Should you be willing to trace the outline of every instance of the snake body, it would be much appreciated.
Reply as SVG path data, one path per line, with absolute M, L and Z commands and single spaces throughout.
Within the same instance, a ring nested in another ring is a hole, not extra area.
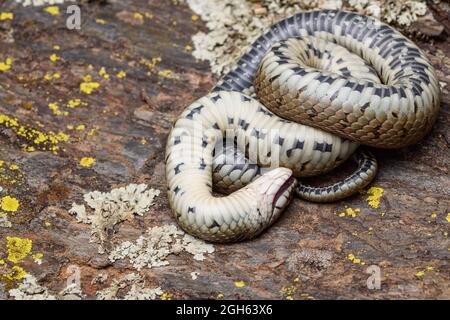
M 313 201 L 323 202 L 341 199 L 359 190 L 372 180 L 376 172 L 376 161 L 367 151 L 354 152 L 360 144 L 382 148 L 400 148 L 417 142 L 430 130 L 437 116 L 439 108 L 439 86 L 435 72 L 425 55 L 415 44 L 389 26 L 371 18 L 348 12 L 326 10 L 299 13 L 277 23 L 255 41 L 249 49 L 237 62 L 236 67 L 223 77 L 212 91 L 189 106 L 179 117 L 169 135 L 166 150 L 166 174 L 169 203 L 180 226 L 189 233 L 209 241 L 227 242 L 249 239 L 257 235 L 273 223 L 288 204 L 294 192 L 301 197 Z M 295 177 L 318 175 L 331 170 L 353 155 L 359 163 L 358 170 L 343 180 L 325 187 L 314 187 L 297 184 Z M 230 194 L 222 197 L 213 196 L 213 186 L 216 191 Z

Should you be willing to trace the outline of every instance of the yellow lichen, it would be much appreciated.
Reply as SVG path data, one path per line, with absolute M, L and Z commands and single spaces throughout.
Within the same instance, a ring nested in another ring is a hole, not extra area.
M 50 81 L 54 79 L 60 79 L 61 75 L 58 73 L 53 73 L 55 74 L 50 73 L 46 73 L 44 77 L 45 80 Z
M 75 126 L 75 130 L 79 130 L 80 131 L 85 130 L 85 128 L 86 128 L 84 124 L 82 124 L 78 125 L 76 128 Z
M 170 77 L 173 73 L 173 71 L 167 69 L 165 70 L 159 71 L 158 74 L 160 76 L 166 77 Z
M 9 272 L 3 275 L 3 278 L 8 281 L 15 281 L 23 279 L 28 273 L 21 267 L 19 266 L 13 266 Z
M 122 70 L 118 72 L 116 76 L 118 78 L 122 78 L 126 77 L 126 72 Z
M 367 199 L 369 206 L 371 206 L 373 208 L 379 208 L 381 196 L 382 198 L 384 191 L 384 189 L 380 187 L 371 187 L 367 192 L 368 195 Z
M 7 254 L 8 252 L 7 260 L 8 260 L 14 263 L 17 263 L 21 261 L 31 252 L 32 248 L 32 240 L 24 238 L 14 237 L 6 237 L 7 245 Z
M 55 6 L 49 6 L 44 9 L 44 11 L 52 15 L 56 16 L 60 14 L 60 12 L 59 7 Z
M 103 19 L 98 18 L 94 20 L 96 21 L 95 22 L 98 24 L 105 25 L 106 23 L 107 22 Z
M 357 258 L 354 254 L 350 253 L 347 255 L 347 259 L 351 261 L 356 264 L 363 265 L 361 266 L 365 265 L 365 261 L 364 263 L 360 258 Z
M 70 108 L 74 108 L 80 106 L 85 106 L 89 105 L 87 103 L 82 101 L 83 100 L 76 98 L 78 99 L 72 99 L 67 102 L 66 106 Z
M 133 15 L 133 18 L 137 20 L 143 21 L 144 20 L 144 16 L 140 13 L 139 12 L 135 12 Z
M 87 94 L 90 94 L 94 91 L 100 87 L 100 84 L 97 82 L 82 82 L 80 85 L 80 92 Z
M 146 66 L 147 66 L 150 71 L 153 70 L 157 63 L 162 61 L 161 57 L 155 57 L 151 58 L 151 61 L 150 61 L 144 58 L 141 59 L 140 63 Z
M 14 14 L 10 12 L 0 12 L 0 21 L 8 20 L 12 20 L 14 18 Z
M 66 111 L 61 111 L 58 104 L 56 103 L 51 103 L 48 105 L 51 110 L 52 110 L 54 115 L 63 115 L 67 116 L 69 113 Z
M 186 45 L 185 48 L 186 51 L 191 52 L 193 49 L 191 45 Z
M 107 73 L 105 68 L 103 67 L 102 67 L 99 72 L 99 75 L 103 77 L 105 79 L 109 79 L 109 74 Z
M 238 281 L 234 282 L 234 285 L 239 288 L 245 287 L 246 285 L 247 284 L 243 281 Z
M 191 20 L 195 22 L 196 21 L 199 19 L 199 16 L 195 15 L 192 15 L 191 18 Z
M 56 50 L 60 50 L 60 46 L 58 45 L 53 45 L 53 49 Z
M 24 139 L 30 143 L 34 144 L 34 146 L 27 143 L 21 145 L 24 150 L 31 152 L 35 150 L 35 146 L 39 148 L 39 150 L 46 151 L 51 151 L 56 152 L 61 148 L 57 145 L 61 142 L 67 142 L 70 136 L 61 132 L 55 133 L 51 131 L 47 133 L 38 130 L 25 125 L 21 125 L 16 118 L 12 118 L 6 115 L 0 114 L 0 125 L 12 130 L 17 136 Z
M 2 72 L 7 71 L 11 69 L 12 63 L 13 62 L 11 58 L 8 58 L 4 61 L 6 62 L 0 62 L 0 72 Z
M 1 199 L 0 206 L 2 210 L 10 212 L 16 212 L 18 209 L 20 205 L 19 201 L 15 198 L 10 196 L 6 196 Z
M 450 212 L 448 213 L 447 214 L 446 221 L 450 223 Z
M 168 293 L 169 292 L 164 292 L 160 297 L 161 300 L 171 300 L 172 294 Z
M 79 162 L 82 167 L 91 167 L 96 161 L 96 159 L 91 157 L 84 157 L 82 158 L 81 158 L 80 162 Z
M 345 211 L 338 214 L 339 217 L 343 217 L 348 216 L 354 218 L 362 211 L 358 208 L 354 209 L 349 207 L 348 209 L 347 207 Z
M 59 60 L 60 60 L 59 56 L 58 56 L 54 53 L 52 54 L 51 54 L 49 58 L 51 60 L 49 61 L 55 62 Z

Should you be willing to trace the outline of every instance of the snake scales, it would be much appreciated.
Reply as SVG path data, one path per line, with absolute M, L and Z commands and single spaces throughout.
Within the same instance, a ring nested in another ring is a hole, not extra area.
M 179 116 L 169 136 L 166 151 L 166 173 L 169 201 L 175 217 L 183 229 L 196 236 L 209 241 L 228 242 L 252 238 L 273 223 L 288 204 L 294 192 L 303 198 L 313 201 L 333 201 L 347 196 L 367 185 L 374 177 L 376 170 L 376 160 L 365 151 L 355 153 L 360 167 L 344 180 L 325 187 L 313 187 L 297 184 L 295 177 L 318 175 L 333 169 L 352 155 L 360 144 L 381 148 L 400 148 L 417 142 L 431 129 L 439 109 L 439 86 L 435 72 L 422 51 L 413 43 L 394 29 L 372 18 L 348 12 L 325 10 L 299 13 L 277 23 L 255 41 L 246 53 L 238 60 L 235 68 L 223 77 L 211 92 L 193 103 Z M 230 194 L 222 197 L 212 195 L 213 189 Z M 254 98 L 253 89 L 259 101 Z

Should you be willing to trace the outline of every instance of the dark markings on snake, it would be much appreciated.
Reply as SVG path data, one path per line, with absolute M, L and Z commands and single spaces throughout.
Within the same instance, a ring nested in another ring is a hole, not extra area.
M 383 90 L 382 88 L 378 87 L 376 88 L 375 89 L 375 90 L 373 94 L 374 95 L 381 97 Z
M 191 119 L 192 120 L 195 114 L 197 114 L 201 113 L 201 111 L 204 107 L 205 106 L 201 105 L 197 107 L 190 110 L 190 111 L 186 116 L 187 119 Z
M 202 137 L 202 147 L 205 148 L 207 147 L 208 143 L 207 139 L 204 137 Z
M 274 116 L 273 115 L 271 112 L 261 107 L 258 107 L 257 112 L 260 112 L 270 117 Z
M 230 117 L 228 117 L 228 124 L 233 124 L 234 120 L 234 118 Z
M 370 105 L 370 102 L 365 103 L 362 107 L 361 105 L 360 109 L 363 113 Z
M 181 143 L 181 137 L 180 136 L 176 136 L 174 139 L 174 145 L 176 145 L 180 143 Z
M 279 136 L 277 138 L 276 136 L 274 143 L 279 145 L 282 146 L 285 140 L 285 139 Z
M 200 163 L 199 169 L 201 170 L 205 170 L 205 169 L 207 165 L 205 162 L 204 158 L 201 158 Z
M 263 132 L 256 129 L 253 129 L 252 134 L 252 136 L 254 136 L 258 139 L 264 139 L 266 135 L 267 134 Z
M 214 130 L 215 129 L 220 130 L 220 128 L 217 122 L 213 125 Z
M 298 140 L 297 141 L 294 148 L 297 149 L 298 149 L 302 150 L 304 146 L 304 141 Z
M 365 87 L 365 85 L 360 83 L 353 89 L 356 91 L 357 91 L 361 93 Z
M 184 162 L 181 163 L 174 167 L 175 174 L 177 174 L 181 172 L 180 167 L 181 166 L 185 164 Z
M 251 123 L 249 123 L 242 119 L 239 119 L 238 124 L 243 130 L 247 130 L 250 124 Z
M 241 96 L 243 102 L 248 102 L 252 100 L 248 97 L 244 95 Z
M 215 103 L 221 98 L 220 95 L 216 95 L 216 96 L 211 97 L 211 100 Z
M 332 150 L 332 144 L 325 143 L 327 142 L 321 143 L 315 142 L 313 150 L 324 152 L 331 152 Z
M 190 213 L 195 213 L 196 209 L 195 207 L 188 207 L 188 208 L 187 212 Z
M 176 186 L 173 191 L 175 194 L 179 194 L 177 193 L 181 190 L 179 186 Z
M 214 220 L 213 223 L 208 227 L 211 229 L 216 227 L 220 227 L 221 226 L 217 223 L 218 222 Z

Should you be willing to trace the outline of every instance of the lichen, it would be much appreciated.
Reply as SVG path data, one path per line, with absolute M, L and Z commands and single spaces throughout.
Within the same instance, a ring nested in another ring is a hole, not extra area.
M 44 11 L 54 16 L 56 16 L 60 14 L 60 11 L 58 6 L 49 6 L 44 9 Z
M 20 205 L 19 201 L 15 198 L 10 196 L 4 196 L 6 197 L 2 197 L 0 202 L 0 206 L 2 210 L 10 212 L 16 212 L 18 209 Z
M 49 293 L 48 289 L 38 284 L 37 280 L 32 274 L 27 274 L 23 276 L 23 281 L 18 288 L 11 289 L 9 292 L 10 297 L 16 300 L 56 300 L 55 296 Z
M 174 225 L 166 225 L 162 226 L 158 226 L 147 229 L 146 234 L 139 237 L 135 242 L 125 241 L 112 250 L 109 256 L 111 262 L 123 259 L 129 259 L 135 269 L 140 270 L 146 267 L 148 268 L 164 266 L 168 265 L 167 257 L 172 254 L 178 254 L 185 251 L 193 255 L 195 260 L 203 261 L 205 253 L 213 253 L 214 249 L 213 245 L 204 242 L 186 234 Z
M 55 153 L 61 149 L 59 145 L 62 142 L 66 142 L 69 140 L 70 136 L 60 131 L 57 133 L 52 132 L 54 131 L 44 132 L 39 130 L 32 127 L 28 125 L 21 124 L 17 118 L 14 118 L 4 114 L 0 114 L 0 125 L 11 130 L 16 134 L 18 138 L 25 141 L 21 146 L 25 151 L 32 152 L 38 149 L 42 151 L 51 151 Z
M 366 263 L 361 260 L 361 259 L 356 257 L 353 253 L 348 253 L 347 255 L 347 259 L 355 264 L 358 264 L 364 266 Z
M 14 18 L 14 14 L 10 12 L 0 12 L 0 21 L 11 20 Z
M 339 213 L 338 216 L 340 217 L 344 217 L 346 216 L 354 218 L 362 211 L 358 208 L 352 209 L 354 208 L 349 207 L 345 209 L 345 211 Z
M 118 292 L 128 287 L 130 288 L 126 293 L 123 298 L 125 300 L 153 300 L 164 293 L 160 287 L 154 288 L 145 288 L 145 281 L 140 275 L 133 273 L 126 275 L 118 280 L 114 279 L 109 287 L 105 289 L 101 290 L 96 293 L 97 300 L 115 300 L 119 299 L 117 296 Z
M 88 168 L 95 164 L 96 160 L 95 158 L 91 157 L 83 157 L 82 159 L 81 157 L 79 164 L 83 167 Z M 82 129 L 78 129 L 76 130 L 80 130 Z
M 15 0 L 15 2 L 20 3 L 24 6 L 41 6 L 49 4 L 53 5 L 54 4 L 62 4 L 65 2 L 72 2 L 77 0 Z
M 91 224 L 92 232 L 91 241 L 103 243 L 107 238 L 108 232 L 112 231 L 115 225 L 133 217 L 134 214 L 142 216 L 153 204 L 155 197 L 159 195 L 160 191 L 152 188 L 148 189 L 147 184 L 130 184 L 128 186 L 114 189 L 106 193 L 98 191 L 90 192 L 84 195 L 84 200 L 92 212 L 87 212 L 85 206 L 73 203 L 69 213 L 76 215 L 77 220 L 80 222 Z
M 6 237 L 7 245 L 7 255 L 8 253 L 7 260 L 8 260 L 14 263 L 17 263 L 21 261 L 31 252 L 32 248 L 32 240 L 24 238 L 14 237 Z
M 370 187 L 367 191 L 368 196 L 367 199 L 369 206 L 373 208 L 379 208 L 381 196 L 382 198 L 384 191 L 384 189 L 380 187 Z
M 0 62 L 0 72 L 4 72 L 10 70 L 12 66 L 12 64 L 13 62 L 11 58 L 7 58 L 4 62 Z
M 22 267 L 18 266 L 15 266 L 11 267 L 10 271 L 6 273 L 2 276 L 4 280 L 8 282 L 12 282 L 17 281 L 22 279 L 28 275 L 28 274 Z

